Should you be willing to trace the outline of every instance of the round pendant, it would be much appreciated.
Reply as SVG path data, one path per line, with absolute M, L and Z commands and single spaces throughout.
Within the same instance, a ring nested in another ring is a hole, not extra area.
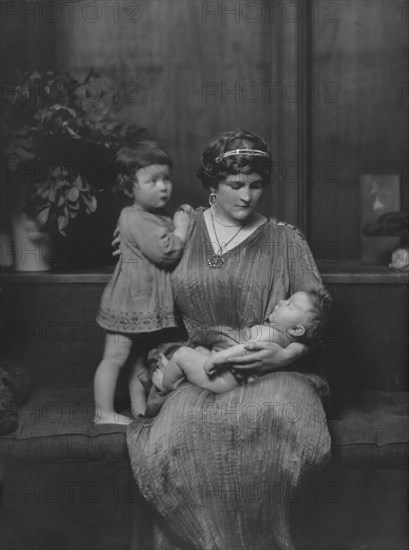
M 214 255 L 207 259 L 207 262 L 210 268 L 219 268 L 223 265 L 225 260 L 224 259 L 221 255 Z

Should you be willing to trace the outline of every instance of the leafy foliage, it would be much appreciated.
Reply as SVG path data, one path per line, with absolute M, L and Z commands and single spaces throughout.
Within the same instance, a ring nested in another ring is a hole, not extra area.
M 49 229 L 56 228 L 62 235 L 66 235 L 66 229 L 71 220 L 81 213 L 91 214 L 96 211 L 98 202 L 97 196 L 99 192 L 112 187 L 115 179 L 114 158 L 118 148 L 141 138 L 146 132 L 137 125 L 118 121 L 112 84 L 91 70 L 82 83 L 65 73 L 50 71 L 42 74 L 36 71 L 24 74 L 19 80 L 18 84 L 6 94 L 1 132 L 1 149 L 4 185 L 13 187 L 14 201 L 25 211 L 36 218 L 40 228 Z

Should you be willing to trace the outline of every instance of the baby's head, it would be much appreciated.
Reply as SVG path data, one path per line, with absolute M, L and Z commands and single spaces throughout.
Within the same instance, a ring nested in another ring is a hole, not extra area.
M 270 323 L 284 334 L 289 340 L 296 341 L 309 345 L 318 342 L 318 335 L 322 334 L 327 321 L 329 308 L 331 301 L 330 296 L 326 290 L 312 288 L 305 291 L 300 291 L 295 293 L 286 300 L 280 300 L 268 318 L 269 323 Z
M 124 147 L 119 150 L 116 156 L 116 166 L 117 180 L 116 189 L 133 198 L 134 202 L 149 210 L 161 208 L 169 201 L 172 191 L 172 186 L 170 178 L 170 169 L 172 166 L 172 161 L 168 153 L 155 142 L 146 140 L 138 142 L 131 146 Z

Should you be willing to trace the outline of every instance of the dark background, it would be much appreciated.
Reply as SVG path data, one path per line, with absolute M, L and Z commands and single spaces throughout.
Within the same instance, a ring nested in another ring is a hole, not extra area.
M 400 0 L 352 0 L 296 2 L 203 2 L 196 0 L 154 0 L 138 2 L 2 2 L 2 84 L 15 82 L 16 70 L 53 69 L 68 71 L 76 78 L 83 78 L 91 67 L 111 80 L 117 92 L 119 116 L 143 126 L 169 150 L 175 161 L 172 209 L 183 201 L 197 206 L 207 203 L 207 196 L 195 176 L 201 152 L 210 138 L 222 131 L 241 127 L 262 135 L 270 143 L 276 163 L 273 183 L 262 204 L 263 212 L 302 226 L 317 259 L 358 259 L 360 255 L 360 218 L 359 175 L 364 174 L 401 174 L 403 204 L 407 204 L 409 79 L 408 72 L 408 3 Z M 113 215 L 102 212 L 93 219 L 93 226 L 113 225 L 117 209 Z M 298 38 L 298 50 L 294 53 L 294 28 Z M 303 140 L 296 136 L 302 126 Z M 294 121 L 294 129 L 288 126 L 288 120 Z

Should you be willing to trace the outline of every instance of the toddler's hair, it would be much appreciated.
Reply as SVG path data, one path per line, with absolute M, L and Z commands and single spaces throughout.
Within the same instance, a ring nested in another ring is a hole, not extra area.
M 196 174 L 206 189 L 215 188 L 230 175 L 255 173 L 261 177 L 264 185 L 268 184 L 272 178 L 272 159 L 266 143 L 262 138 L 245 130 L 237 130 L 224 133 L 211 141 L 203 153 L 201 160 L 201 165 Z M 259 155 L 254 155 L 242 153 L 237 155 L 233 155 L 223 158 L 224 153 L 237 149 L 249 149 L 258 151 L 266 154 L 265 156 Z
M 116 181 L 115 190 L 123 192 L 128 195 L 132 192 L 133 184 L 136 177 L 136 171 L 140 169 L 154 164 L 172 166 L 172 161 L 168 153 L 154 141 L 146 140 L 134 143 L 134 145 L 122 147 L 116 154 Z
M 324 333 L 328 323 L 332 300 L 330 294 L 323 288 L 310 288 L 304 291 L 310 299 L 311 303 L 311 307 L 310 311 L 311 315 L 308 326 L 304 327 L 305 331 L 304 335 L 297 339 L 298 341 L 307 345 L 317 344 L 323 341 Z

